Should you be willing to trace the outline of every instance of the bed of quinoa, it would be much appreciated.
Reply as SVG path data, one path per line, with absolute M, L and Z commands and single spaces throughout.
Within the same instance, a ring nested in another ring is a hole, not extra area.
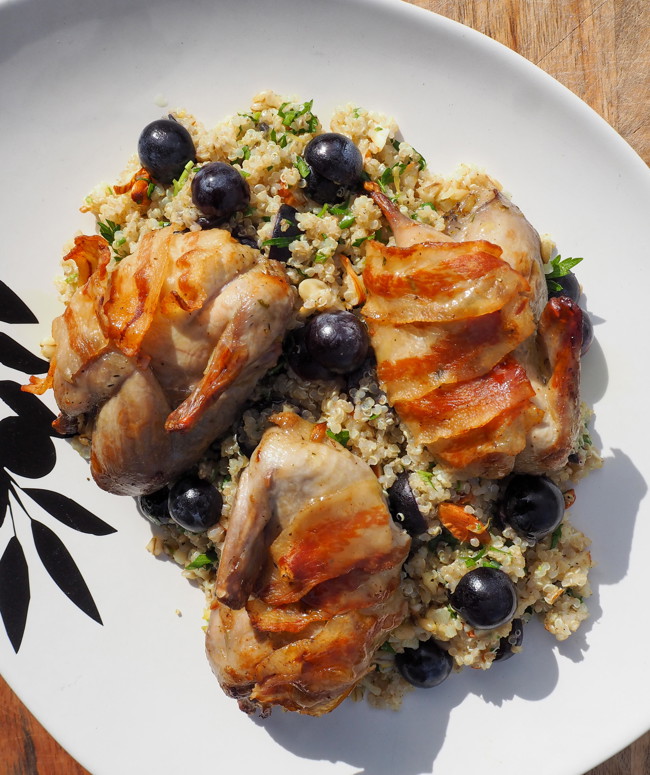
M 516 584 L 519 600 L 516 618 L 542 617 L 545 628 L 560 641 L 570 636 L 588 615 L 585 599 L 590 595 L 588 572 L 592 564 L 588 538 L 570 524 L 569 513 L 554 534 L 532 546 L 508 528 L 500 532 L 493 524 L 494 505 L 502 484 L 481 478 L 460 482 L 435 465 L 429 452 L 409 437 L 378 385 L 373 367 L 330 383 L 300 380 L 282 360 L 261 381 L 229 435 L 215 442 L 199 465 L 199 473 L 220 488 L 224 500 L 223 517 L 213 529 L 198 535 L 168 527 L 157 529 L 148 547 L 156 556 L 169 555 L 182 567 L 184 576 L 197 582 L 207 595 L 206 619 L 209 613 L 216 569 L 239 476 L 249 462 L 245 453 L 261 438 L 268 416 L 281 408 L 292 409 L 312 422 L 326 422 L 331 435 L 371 466 L 386 489 L 402 471 L 411 471 L 410 483 L 429 528 L 414 544 L 403 570 L 402 585 L 410 613 L 375 656 L 376 668 L 356 687 L 353 698 L 367 697 L 372 704 L 397 708 L 409 687 L 394 667 L 394 653 L 432 637 L 452 654 L 456 667 L 488 668 L 512 623 L 493 630 L 475 631 L 461 620 L 448 604 L 448 596 L 464 573 L 480 564 L 501 568 Z M 469 209 L 486 189 L 501 189 L 501 185 L 477 168 L 463 165 L 449 178 L 430 170 L 423 156 L 404 140 L 394 119 L 357 105 L 348 104 L 334 112 L 328 127 L 321 126 L 314 104 L 266 91 L 254 97 L 250 106 L 209 129 L 182 109 L 170 114 L 190 131 L 198 156 L 168 188 L 148 179 L 145 199 L 139 205 L 128 192 L 118 193 L 141 169 L 136 154 L 116 179 L 99 185 L 87 196 L 82 210 L 95 214 L 99 230 L 112 244 L 115 264 L 134 250 L 144 233 L 171 224 L 190 230 L 201 229 L 190 191 L 191 178 L 203 164 L 213 161 L 229 161 L 245 176 L 251 191 L 250 206 L 222 226 L 241 236 L 253 237 L 267 254 L 276 213 L 283 202 L 296 206 L 302 236 L 291 243 L 287 272 L 299 291 L 294 326 L 318 311 L 358 308 L 364 300 L 353 275 L 363 272 L 365 239 L 372 238 L 395 244 L 381 212 L 368 195 L 357 195 L 339 206 L 320 206 L 305 197 L 301 154 L 312 136 L 326 130 L 348 135 L 362 151 L 366 176 L 377 182 L 405 214 L 444 231 L 447 218 Z M 442 527 L 437 517 L 437 504 L 451 499 L 490 527 L 491 541 L 487 547 L 457 542 Z M 567 505 L 574 499 L 573 483 L 601 463 L 587 431 L 590 412 L 583 406 L 583 429 L 567 467 L 552 477 L 564 492 Z M 64 261 L 59 285 L 64 302 L 73 293 L 77 283 L 75 262 Z M 544 236 L 541 243 L 546 262 L 554 253 L 553 241 Z

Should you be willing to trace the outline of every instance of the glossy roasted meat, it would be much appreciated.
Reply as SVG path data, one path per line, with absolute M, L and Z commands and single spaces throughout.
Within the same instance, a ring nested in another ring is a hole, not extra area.
M 53 334 L 57 347 L 49 376 L 59 408 L 66 418 L 83 416 L 86 432 L 91 431 L 91 471 L 100 486 L 113 493 L 133 495 L 154 491 L 196 462 L 213 440 L 225 432 L 260 377 L 276 362 L 293 304 L 293 292 L 280 264 L 263 258 L 257 251 L 238 243 L 224 230 L 178 233 L 171 226 L 145 234 L 135 253 L 124 259 L 111 273 L 108 268 L 110 253 L 107 243 L 95 237 L 79 237 L 73 253 L 83 280 L 63 314 L 53 322 Z
M 458 240 L 407 218 L 382 194 L 372 189 L 371 196 L 386 214 L 398 245 L 393 248 L 369 241 L 364 276 L 368 298 L 362 312 L 368 324 L 378 363 L 378 377 L 393 406 L 416 440 L 428 447 L 441 463 L 461 477 L 477 476 L 502 477 L 514 470 L 545 473 L 563 466 L 573 447 L 579 419 L 579 362 L 581 314 L 577 305 L 565 298 L 548 302 L 539 239 L 520 211 L 497 192 L 454 226 Z
M 239 699 L 242 710 L 267 713 L 273 705 L 311 715 L 322 715 L 337 706 L 369 670 L 373 654 L 406 615 L 406 604 L 399 587 L 401 566 L 409 550 L 410 538 L 391 518 L 378 481 L 368 465 L 326 436 L 324 425 L 312 425 L 291 412 L 272 416 L 275 426 L 266 431 L 240 481 L 220 562 L 206 645 L 208 658 L 224 692 Z

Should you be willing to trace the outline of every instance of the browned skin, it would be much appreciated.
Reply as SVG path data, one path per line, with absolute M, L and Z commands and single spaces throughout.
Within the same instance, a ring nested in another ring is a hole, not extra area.
M 247 711 L 267 713 L 273 705 L 311 715 L 321 715 L 335 708 L 369 670 L 372 656 L 393 628 L 402 622 L 407 606 L 399 587 L 401 566 L 411 545 L 408 535 L 391 520 L 379 483 L 369 466 L 295 414 L 284 413 L 271 417 L 276 426 L 267 430 L 240 480 L 219 567 L 206 645 L 208 657 L 223 689 Z
M 234 241 L 226 231 L 218 230 L 175 234 L 172 226 L 144 235 L 136 252 L 122 261 L 113 272 L 106 271 L 111 252 L 102 238 L 81 238 L 70 255 L 88 278 L 77 290 L 63 314 L 52 323 L 57 350 L 48 379 L 28 389 L 41 390 L 51 382 L 63 418 L 58 424 L 69 425 L 69 418 L 77 418 L 92 438 L 91 471 L 100 486 L 113 493 L 136 495 L 156 490 L 193 464 L 213 440 L 225 432 L 260 377 L 276 362 L 293 304 L 293 291 L 281 265 Z
M 579 423 L 579 390 L 580 310 L 565 299 L 548 302 L 538 235 L 515 206 L 496 191 L 453 225 L 455 239 L 406 217 L 372 183 L 365 186 L 388 219 L 398 246 L 393 248 L 374 242 L 368 243 L 364 278 L 368 299 L 361 312 L 366 319 L 377 358 L 379 381 L 401 418 L 417 441 L 426 445 L 443 465 L 461 477 L 479 476 L 502 477 L 514 470 L 542 474 L 563 467 L 574 445 Z

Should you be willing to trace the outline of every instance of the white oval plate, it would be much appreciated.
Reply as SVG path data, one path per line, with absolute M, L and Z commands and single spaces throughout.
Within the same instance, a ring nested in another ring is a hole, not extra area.
M 0 553 L 8 552 L 3 606 L 12 613 L 15 640 L 25 606 L 24 566 L 29 572 L 29 610 L 18 654 L 0 627 L 0 666 L 8 682 L 57 739 L 95 775 L 165 774 L 199 770 L 247 773 L 371 773 L 377 775 L 466 772 L 470 768 L 502 775 L 578 775 L 616 752 L 650 727 L 650 662 L 642 651 L 650 638 L 650 618 L 643 611 L 650 529 L 645 479 L 648 470 L 647 359 L 648 318 L 645 312 L 650 266 L 641 248 L 647 241 L 650 174 L 640 159 L 599 117 L 555 81 L 512 52 L 469 29 L 397 1 L 221 0 L 109 0 L 7 1 L 0 3 L 0 105 L 3 228 L 2 280 L 32 309 L 41 324 L 1 323 L 4 335 L 35 353 L 57 308 L 52 284 L 63 243 L 78 229 L 93 230 L 92 219 L 77 212 L 80 201 L 97 181 L 113 179 L 135 147 L 141 127 L 164 112 L 155 101 L 162 94 L 172 107 L 185 107 L 208 124 L 247 107 L 251 96 L 266 88 L 311 99 L 325 124 L 334 107 L 349 101 L 395 115 L 409 141 L 425 155 L 432 169 L 449 174 L 462 161 L 477 163 L 499 178 L 539 231 L 552 233 L 562 254 L 586 257 L 578 270 L 596 328 L 596 341 L 584 362 L 584 396 L 595 408 L 595 437 L 602 442 L 606 466 L 579 486 L 573 520 L 594 539 L 592 618 L 575 637 L 560 646 L 540 626 L 529 626 L 523 654 L 486 672 L 467 670 L 435 689 L 412 692 L 400 713 L 373 711 L 363 704 L 346 703 L 327 718 L 314 719 L 278 712 L 264 722 L 248 718 L 221 693 L 203 655 L 202 596 L 171 563 L 157 561 L 144 550 L 151 533 L 130 502 L 101 492 L 88 480 L 87 466 L 63 440 L 55 440 L 56 466 L 42 479 L 11 475 L 24 512 L 13 498 L 0 532 Z M 19 413 L 24 419 L 0 425 L 0 460 L 15 460 L 33 416 L 32 407 L 17 403 L 8 381 L 24 381 L 20 369 L 2 367 L 3 416 Z M 67 526 L 43 509 L 24 488 L 60 492 L 97 516 L 101 524 L 77 512 Z M 17 463 L 23 474 L 47 471 L 50 442 L 41 434 L 32 459 Z M 86 615 L 92 608 L 67 560 L 68 551 L 86 584 L 104 626 Z M 13 366 L 24 364 L 24 354 L 10 348 Z M 21 564 L 14 533 L 26 556 Z

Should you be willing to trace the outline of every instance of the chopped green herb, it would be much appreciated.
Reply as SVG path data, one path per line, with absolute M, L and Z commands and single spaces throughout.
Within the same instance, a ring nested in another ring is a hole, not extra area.
M 66 276 L 65 281 L 68 284 L 72 285 L 76 284 L 79 278 L 79 274 L 77 271 Z
M 555 530 L 552 534 L 550 549 L 555 549 L 557 546 L 560 540 L 562 532 L 562 526 L 563 528 L 562 522 Z
M 349 441 L 350 435 L 349 431 L 345 430 L 340 431 L 339 433 L 335 433 L 327 428 L 326 435 L 331 438 L 340 444 L 345 447 Z
M 187 163 L 178 179 L 173 181 L 173 196 L 176 196 L 180 191 L 189 177 L 195 163 L 191 160 L 187 162 Z
M 432 482 L 433 474 L 430 472 L 423 470 L 422 470 L 417 471 L 417 472 L 424 482 L 431 486 L 432 486 Z
M 327 215 L 329 208 L 329 206 L 326 202 L 316 216 L 322 218 L 326 213 Z
M 288 236 L 286 237 L 275 237 L 267 239 L 262 242 L 262 246 L 268 246 L 287 247 L 297 238 Z
M 109 220 L 105 222 L 98 221 L 97 223 L 101 236 L 110 244 L 112 244 L 115 238 L 115 233 L 121 229 L 121 225 Z
M 362 245 L 369 237 L 361 237 L 363 238 L 359 238 L 352 243 L 353 247 L 358 247 Z
M 261 116 L 261 111 L 256 111 L 249 114 L 245 113 L 240 113 L 237 115 L 251 119 L 254 123 L 258 122 Z
M 249 146 L 245 145 L 240 149 L 240 151 L 237 156 L 238 160 L 240 158 L 244 160 L 246 160 L 250 158 L 250 154 L 251 154 Z
M 359 118 L 359 112 L 360 108 L 358 107 L 356 107 L 353 111 L 353 115 L 355 118 Z
M 301 177 L 305 178 L 309 176 L 310 172 L 309 166 L 302 157 L 297 157 L 295 165 L 299 172 Z
M 155 191 L 156 187 L 155 183 L 151 182 L 150 182 L 147 188 L 147 198 L 151 199 L 153 194 Z
M 401 144 L 400 141 L 396 140 L 396 139 L 391 137 L 390 142 L 393 148 L 398 152 Z
M 110 195 L 116 195 L 112 186 L 107 186 L 106 191 L 107 194 Z
M 570 257 L 563 259 L 559 254 L 550 261 L 551 271 L 546 274 L 546 279 L 549 290 L 558 291 L 562 289 L 559 283 L 553 282 L 557 278 L 565 276 L 579 263 L 584 259 L 581 257 L 574 258 Z
M 238 168 L 237 168 L 242 177 L 246 178 L 250 177 L 250 173 L 249 173 L 242 169 Z
M 158 223 L 159 227 L 163 228 L 171 225 L 171 222 L 163 220 L 159 220 Z
M 313 263 L 323 263 L 327 261 L 328 255 L 324 253 L 320 252 L 317 252 L 313 260 Z
M 348 228 L 355 223 L 355 216 L 351 215 L 345 215 L 339 223 L 339 227 L 343 229 Z
M 224 486 L 232 480 L 232 478 L 229 474 L 225 474 L 218 485 L 219 490 L 223 490 Z
M 495 560 L 489 559 L 481 562 L 481 566 L 484 567 L 499 569 L 501 568 L 501 563 Z
M 413 148 L 415 156 L 414 162 L 415 160 L 420 171 L 425 169 L 427 165 L 426 161 L 422 155 Z
M 243 214 L 245 218 L 246 217 L 250 216 L 255 212 L 255 208 L 252 206 L 248 206 L 244 212 Z
M 452 619 L 457 619 L 458 615 L 456 611 L 450 606 L 452 605 L 447 605 L 446 607 Z
M 381 415 L 379 414 L 373 414 L 367 419 L 370 421 L 378 419 Z
M 113 247 L 116 248 L 122 246 L 126 241 L 126 237 L 123 237 L 113 243 Z
M 292 109 L 286 109 L 290 103 L 283 103 L 278 109 L 278 114 L 282 121 L 283 126 L 290 128 L 295 119 L 308 113 L 311 114 L 307 120 L 309 127 L 305 130 L 292 130 L 297 134 L 301 134 L 307 131 L 313 132 L 317 123 L 317 119 L 310 112 L 313 105 L 313 99 L 296 106 Z
M 207 552 L 207 553 L 198 555 L 192 562 L 185 566 L 186 569 L 195 569 L 212 565 L 216 564 L 218 560 L 216 553 L 212 552 Z

